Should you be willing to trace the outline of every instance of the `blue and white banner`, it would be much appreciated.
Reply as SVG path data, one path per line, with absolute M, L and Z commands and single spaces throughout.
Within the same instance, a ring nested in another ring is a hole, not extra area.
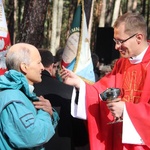
M 66 46 L 64 50 L 64 52 L 62 56 L 63 62 L 62 60 L 62 65 L 71 70 L 79 76 L 85 81 L 91 83 L 95 82 L 95 77 L 93 69 L 93 65 L 91 56 L 90 43 L 88 35 L 88 31 L 87 27 L 86 18 L 84 10 L 83 1 L 82 2 L 81 0 L 82 4 L 78 4 L 77 8 L 75 12 L 71 28 L 70 33 L 70 35 L 67 41 Z

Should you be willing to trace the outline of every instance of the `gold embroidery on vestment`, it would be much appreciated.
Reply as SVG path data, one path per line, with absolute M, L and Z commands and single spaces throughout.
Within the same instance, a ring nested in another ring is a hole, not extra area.
M 132 70 L 134 71 L 131 71 L 125 72 L 124 77 L 123 87 L 124 91 L 124 95 L 123 99 L 124 101 L 138 103 L 140 99 L 141 93 L 142 95 L 142 90 L 141 90 L 144 84 L 144 80 L 145 76 L 144 77 L 142 71 Z

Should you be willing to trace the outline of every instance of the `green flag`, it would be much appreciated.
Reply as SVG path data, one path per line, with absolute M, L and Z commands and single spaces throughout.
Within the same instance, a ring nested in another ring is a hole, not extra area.
M 64 52 L 62 56 L 63 62 L 62 60 L 62 65 L 66 67 L 74 72 L 84 80 L 88 82 L 95 82 L 95 78 L 93 69 L 93 65 L 91 56 L 91 52 L 90 47 L 88 33 L 87 27 L 86 18 L 84 10 L 83 1 L 81 2 L 83 3 L 79 3 L 76 9 L 71 27 L 70 34 L 65 47 Z

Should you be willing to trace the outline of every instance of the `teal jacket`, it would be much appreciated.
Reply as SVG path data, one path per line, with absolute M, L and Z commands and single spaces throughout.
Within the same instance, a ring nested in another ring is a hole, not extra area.
M 58 123 L 59 118 L 57 113 L 58 112 L 54 111 L 52 119 L 48 113 L 42 110 L 37 110 L 32 103 L 34 100 L 38 100 L 35 93 L 31 92 L 30 92 L 28 83 L 24 75 L 21 73 L 14 70 L 9 70 L 11 71 L 7 71 L 4 75 L 0 76 L 0 149 L 3 150 L 21 149 L 42 150 L 44 149 L 43 144 L 49 141 L 52 136 L 53 136 L 55 132 L 55 128 Z

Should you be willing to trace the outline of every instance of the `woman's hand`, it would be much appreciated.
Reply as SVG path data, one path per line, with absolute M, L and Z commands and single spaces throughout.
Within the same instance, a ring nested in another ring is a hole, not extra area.
M 33 103 L 35 107 L 35 108 L 40 109 L 42 109 L 47 112 L 48 112 L 52 117 L 53 113 L 52 107 L 50 101 L 46 99 L 42 96 L 38 97 L 39 99 L 39 101 L 37 101 L 33 102 Z

